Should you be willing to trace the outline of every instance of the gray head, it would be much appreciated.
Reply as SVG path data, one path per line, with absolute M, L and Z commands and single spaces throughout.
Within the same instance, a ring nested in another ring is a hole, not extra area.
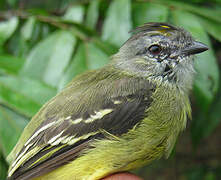
M 114 66 L 128 73 L 147 78 L 161 82 L 178 86 L 180 88 L 188 89 L 191 88 L 194 71 L 193 66 L 193 55 L 208 50 L 207 46 L 202 43 L 196 41 L 192 38 L 191 34 L 184 30 L 165 23 L 147 23 L 133 31 L 133 36 L 124 43 L 117 54 L 113 56 L 113 61 Z

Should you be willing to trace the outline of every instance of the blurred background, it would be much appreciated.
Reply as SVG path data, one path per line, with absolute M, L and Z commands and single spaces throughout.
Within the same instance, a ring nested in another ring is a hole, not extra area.
M 24 127 L 41 106 L 63 88 L 74 76 L 87 70 L 101 67 L 109 61 L 109 56 L 117 52 L 118 48 L 130 37 L 129 30 L 146 22 L 168 22 L 182 27 L 191 32 L 196 39 L 208 45 L 210 50 L 197 56 L 195 62 L 195 66 L 197 73 L 191 97 L 193 112 L 193 119 L 188 122 L 187 129 L 179 138 L 172 154 L 168 160 L 163 159 L 155 162 L 152 165 L 133 171 L 144 179 L 163 180 L 216 180 L 221 179 L 221 94 L 220 71 L 221 64 L 221 0 L 179 0 L 175 1 L 167 0 L 51 0 L 0 0 L 0 180 L 5 180 L 8 166 L 6 158 L 18 139 Z

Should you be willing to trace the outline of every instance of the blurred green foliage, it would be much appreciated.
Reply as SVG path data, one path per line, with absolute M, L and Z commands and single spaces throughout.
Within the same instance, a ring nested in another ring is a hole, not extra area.
M 221 130 L 220 124 L 221 116 L 221 99 L 219 73 L 221 57 L 221 0 L 180 0 L 176 1 L 168 0 L 90 0 L 40 0 L 36 1 L 26 0 L 0 0 L 0 7 L 0 123 L 0 180 L 4 180 L 7 173 L 6 157 L 14 146 L 26 124 L 42 105 L 59 91 L 76 75 L 88 69 L 95 69 L 101 67 L 109 61 L 109 56 L 115 53 L 120 46 L 130 37 L 128 31 L 135 27 L 151 21 L 168 22 L 182 27 L 190 31 L 196 39 L 208 45 L 210 50 L 197 56 L 195 62 L 195 66 L 197 73 L 192 96 L 193 112 L 193 119 L 191 123 L 190 132 L 186 136 L 190 137 L 192 143 L 178 145 L 168 162 L 172 164 L 172 176 L 168 169 L 168 165 L 163 162 L 135 171 L 146 179 L 201 179 L 210 180 L 221 179 L 221 145 L 215 143 L 201 156 L 210 160 L 194 164 L 201 150 L 207 146 L 204 140 L 210 140 L 217 129 Z M 179 162 L 179 172 L 177 172 L 176 161 Z M 179 154 L 185 152 L 185 158 Z M 192 164 L 189 168 L 185 163 Z M 165 168 L 169 171 L 161 171 Z

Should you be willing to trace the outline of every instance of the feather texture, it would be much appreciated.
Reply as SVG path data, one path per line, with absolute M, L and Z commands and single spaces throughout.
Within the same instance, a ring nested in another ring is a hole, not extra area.
M 143 78 L 133 78 L 123 75 L 115 70 L 114 73 L 106 69 L 90 72 L 94 74 L 82 75 L 79 82 L 78 78 L 59 94 L 45 105 L 34 118 L 32 122 L 41 121 L 41 123 L 29 137 L 26 141 L 20 142 L 24 145 L 18 153 L 11 168 L 12 179 L 27 179 L 39 176 L 56 168 L 76 158 L 81 151 L 89 147 L 90 142 L 94 139 L 100 139 L 107 138 L 107 133 L 117 137 L 127 132 L 139 124 L 142 119 L 146 116 L 145 111 L 149 106 L 152 101 L 151 96 L 155 89 L 153 85 Z M 56 157 L 60 158 L 59 163 L 55 166 Z

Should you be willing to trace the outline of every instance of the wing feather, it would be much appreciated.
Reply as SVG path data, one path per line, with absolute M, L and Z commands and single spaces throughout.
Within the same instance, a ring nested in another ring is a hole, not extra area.
M 10 169 L 11 179 L 15 178 L 27 179 L 39 176 L 75 159 L 80 155 L 83 150 L 90 147 L 90 142 L 98 138 L 106 138 L 104 131 L 118 137 L 127 132 L 140 122 L 140 120 L 144 118 L 146 110 L 152 101 L 151 96 L 155 89 L 149 82 L 143 79 L 126 77 L 120 79 L 116 78 L 112 75 L 101 78 L 96 78 L 102 76 L 98 74 L 88 78 L 88 80 L 83 80 L 84 83 L 77 82 L 75 86 L 69 86 L 60 93 L 45 106 L 43 111 L 40 110 L 38 117 L 45 118 L 40 125 L 32 134 L 24 144 L 22 148 L 15 158 L 14 163 Z M 21 154 L 27 154 L 31 152 L 30 156 L 21 156 Z M 18 166 L 17 162 L 22 162 Z M 81 88 L 77 87 L 81 84 Z

